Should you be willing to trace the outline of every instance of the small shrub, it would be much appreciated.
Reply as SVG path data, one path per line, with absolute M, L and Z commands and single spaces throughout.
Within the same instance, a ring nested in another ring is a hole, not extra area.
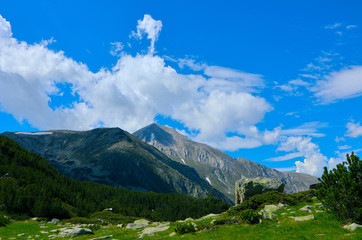
M 196 232 L 196 230 L 194 226 L 191 222 L 188 222 L 184 223 L 177 223 L 174 229 L 175 232 L 179 234 L 191 233 Z
M 279 203 L 283 203 L 289 205 L 294 205 L 300 202 L 311 202 L 312 198 L 315 194 L 315 190 L 307 190 L 309 191 L 300 192 L 292 194 L 288 194 L 275 191 L 270 191 L 262 194 L 258 194 L 251 197 L 247 200 L 236 206 L 231 208 L 227 211 L 228 215 L 233 216 L 238 216 L 243 211 L 249 209 L 256 210 L 260 210 L 266 205 L 274 205 Z
M 309 190 L 305 191 L 291 194 L 290 196 L 293 197 L 296 203 L 303 202 L 312 202 L 312 197 L 314 197 L 316 192 L 315 190 Z
M 256 210 L 261 209 L 266 205 L 268 205 L 280 203 L 284 203 L 288 205 L 293 205 L 296 203 L 296 199 L 290 195 L 288 194 L 275 191 L 270 191 L 265 193 L 252 196 L 247 200 L 236 206 L 231 208 L 227 211 L 229 215 L 236 216 L 237 216 L 243 211 L 249 209 Z
M 200 230 L 207 231 L 209 231 L 217 229 L 218 228 L 214 225 L 216 224 L 206 223 L 201 223 L 203 224 L 198 224 L 197 228 Z
M 254 224 L 259 223 L 259 221 L 261 217 L 257 211 L 249 209 L 248 209 L 241 212 L 240 217 L 242 220 L 250 224 Z
M 47 218 L 39 217 L 37 217 L 36 220 L 38 222 L 46 222 L 49 220 Z
M 215 219 L 217 220 L 213 220 L 212 223 L 214 225 L 225 225 L 232 224 L 238 222 L 236 219 Z
M 9 217 L 8 217 L 4 215 L 2 214 L 4 213 L 0 213 L 0 227 L 8 225 L 10 222 L 10 221 Z
M 88 228 L 94 232 L 95 231 L 101 229 L 101 225 L 97 224 L 91 224 L 86 227 Z

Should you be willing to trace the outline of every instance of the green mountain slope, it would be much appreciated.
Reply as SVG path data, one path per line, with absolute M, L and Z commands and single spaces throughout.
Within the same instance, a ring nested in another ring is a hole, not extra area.
M 226 210 L 229 206 L 220 200 L 212 198 L 202 199 L 184 195 L 176 194 L 158 194 L 151 192 L 146 193 L 109 186 L 87 181 L 83 181 L 73 180 L 57 172 L 51 164 L 43 158 L 31 152 L 26 150 L 14 141 L 0 135 L 0 211 L 11 214 L 55 218 L 67 218 L 77 216 L 88 216 L 94 212 L 101 211 L 106 208 L 113 208 L 113 211 L 128 216 L 145 217 L 155 221 L 166 220 L 175 220 L 190 217 L 198 217 L 211 212 L 220 212 Z
M 118 128 L 100 128 L 89 131 L 54 131 L 31 133 L 3 133 L 3 135 L 13 139 L 25 148 L 46 158 L 59 171 L 74 179 L 83 180 L 88 180 L 110 185 L 122 187 L 135 190 L 146 191 L 150 191 L 162 193 L 182 193 L 197 197 L 207 197 L 211 189 L 216 197 L 228 201 L 224 195 L 210 185 L 205 179 L 201 178 L 193 168 L 184 165 L 172 160 L 155 148 L 143 142 L 129 133 Z

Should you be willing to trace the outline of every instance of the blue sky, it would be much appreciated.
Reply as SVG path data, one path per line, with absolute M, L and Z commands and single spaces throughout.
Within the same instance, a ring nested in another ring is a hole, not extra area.
M 101 1 L 0 1 L 0 131 L 35 131 L 53 129 L 74 129 L 85 130 L 97 127 L 118 127 L 132 132 L 155 121 L 176 128 L 185 135 L 223 150 L 234 157 L 243 157 L 283 171 L 298 171 L 320 176 L 323 166 L 333 167 L 344 159 L 347 152 L 361 152 L 362 128 L 361 124 L 362 84 L 362 1 Z

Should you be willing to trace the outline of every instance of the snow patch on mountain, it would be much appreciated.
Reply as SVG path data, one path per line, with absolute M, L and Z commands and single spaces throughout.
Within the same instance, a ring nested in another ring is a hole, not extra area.
M 49 135 L 54 133 L 52 132 L 17 132 L 15 134 L 31 135 Z
M 150 141 L 152 141 L 156 138 L 155 137 L 154 133 L 151 133 L 151 136 Z
M 211 186 L 212 184 L 209 178 L 207 176 L 206 179 Z

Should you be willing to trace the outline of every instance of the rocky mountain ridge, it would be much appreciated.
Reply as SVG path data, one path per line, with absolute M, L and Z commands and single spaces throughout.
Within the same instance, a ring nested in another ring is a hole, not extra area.
M 249 160 L 242 158 L 235 159 L 223 152 L 207 145 L 193 141 L 179 133 L 175 130 L 171 128 L 157 124 L 152 124 L 133 133 L 133 134 L 145 142 L 153 146 L 174 160 L 191 167 L 197 171 L 201 178 L 207 180 L 210 184 L 234 201 L 234 194 L 235 182 L 242 178 L 250 178 L 263 177 L 275 179 L 285 183 L 285 193 L 292 193 L 307 190 L 311 184 L 318 182 L 317 178 L 306 174 L 291 172 L 284 173 Z

